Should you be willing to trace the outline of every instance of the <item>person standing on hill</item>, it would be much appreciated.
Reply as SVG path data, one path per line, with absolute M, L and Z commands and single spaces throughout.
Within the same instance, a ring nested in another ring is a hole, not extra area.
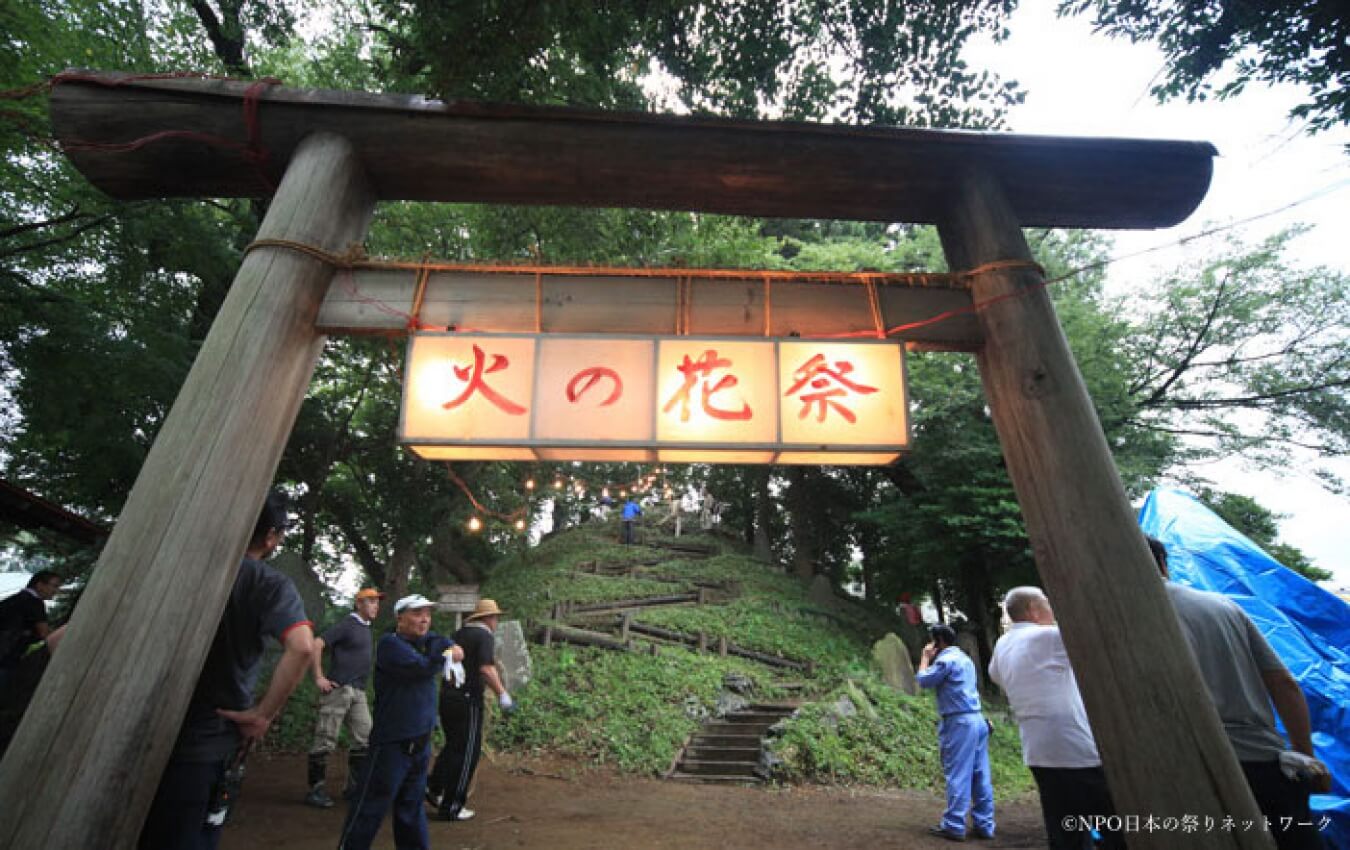
M 366 756 L 372 721 L 365 690 L 371 664 L 373 643 L 370 629 L 385 595 L 370 587 L 356 593 L 353 611 L 328 629 L 316 641 L 313 666 L 313 677 L 320 694 L 314 740 L 308 756 L 308 792 L 304 803 L 319 808 L 332 808 L 335 804 L 325 790 L 327 760 L 336 747 L 340 728 L 345 722 L 350 738 L 347 791 L 351 790 Z M 326 677 L 323 671 L 323 649 L 331 648 L 332 664 Z
M 514 710 L 514 701 L 503 684 L 495 664 L 495 635 L 502 612 L 493 599 L 482 599 L 454 636 L 456 643 L 464 648 L 465 681 L 460 684 L 447 679 L 441 688 L 440 717 L 447 743 L 437 760 L 435 771 L 428 786 L 428 801 L 437 806 L 437 820 L 469 820 L 475 812 L 465 807 L 469 789 L 481 754 L 485 690 L 491 689 L 497 697 L 499 705 L 506 713 Z
M 629 497 L 623 506 L 621 515 L 622 525 L 622 543 L 626 545 L 635 543 L 634 530 L 637 517 L 642 514 L 642 509 L 633 498 Z
M 977 838 L 992 838 L 995 830 L 993 793 L 988 754 L 989 725 L 982 713 L 974 663 L 956 644 L 956 634 L 950 626 L 940 624 L 930 628 L 931 641 L 923 649 L 916 680 L 921 687 L 935 689 L 941 722 L 938 730 L 941 760 L 946 780 L 946 808 L 941 823 L 929 830 L 931 834 L 954 841 L 964 841 L 966 834 L 966 815 L 969 810 L 974 824 L 973 835 Z
M 395 845 L 402 850 L 427 850 L 430 841 L 423 802 L 431 753 L 431 736 L 436 720 L 436 681 L 445 668 L 446 658 L 460 662 L 465 654 L 451 639 L 430 631 L 433 602 L 415 593 L 395 602 L 396 630 L 383 636 L 377 644 L 375 666 L 375 712 L 369 743 L 369 757 L 363 765 L 350 798 L 348 811 L 339 844 L 340 850 L 367 850 L 371 845 L 387 812 L 393 807 Z

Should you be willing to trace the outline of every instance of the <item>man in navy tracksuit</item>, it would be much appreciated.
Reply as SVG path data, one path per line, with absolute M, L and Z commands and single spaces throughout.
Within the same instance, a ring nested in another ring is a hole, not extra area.
M 397 848 L 429 849 L 427 821 L 423 806 L 431 748 L 431 734 L 436 721 L 437 697 L 436 683 L 444 670 L 446 654 L 456 661 L 462 660 L 463 652 L 450 638 L 430 632 L 432 602 L 419 594 L 401 598 L 395 605 L 396 631 L 381 638 L 377 646 L 374 678 L 376 694 L 373 726 L 369 741 L 369 756 L 357 780 L 339 846 L 341 850 L 363 850 L 370 847 L 391 804 L 394 811 L 394 840 Z

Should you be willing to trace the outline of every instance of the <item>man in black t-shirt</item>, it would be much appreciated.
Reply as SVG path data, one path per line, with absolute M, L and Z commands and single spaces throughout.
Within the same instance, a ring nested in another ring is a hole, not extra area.
M 483 702 L 486 689 L 491 689 L 497 696 L 500 707 L 508 713 L 514 710 L 514 702 L 504 686 L 495 665 L 495 633 L 501 613 L 494 600 L 482 599 L 454 636 L 455 643 L 463 648 L 465 680 L 461 686 L 448 679 L 442 683 L 439 713 L 446 742 L 428 782 L 428 801 L 437 807 L 436 819 L 454 821 L 471 819 L 475 813 L 465 807 L 469 788 L 481 754 Z
M 228 764 L 243 745 L 262 738 L 310 665 L 314 636 L 293 582 L 262 561 L 277 549 L 287 520 L 284 495 L 273 492 L 267 500 L 250 541 L 200 675 L 169 762 L 166 766 L 139 840 L 139 850 L 214 850 L 220 839 L 220 825 L 205 821 L 212 790 L 223 778 Z M 266 635 L 280 641 L 285 649 L 262 699 L 255 706 L 253 701 Z
M 0 688 L 4 687 L 5 680 L 11 675 L 30 646 L 46 638 L 50 632 L 45 603 L 55 596 L 61 586 L 61 579 L 54 571 L 42 570 L 32 575 L 24 589 L 0 602 Z
M 384 594 L 367 587 L 356 594 L 353 611 L 326 630 L 316 641 L 313 665 L 314 680 L 321 694 L 313 743 L 308 756 L 308 792 L 304 803 L 319 808 L 332 808 L 335 804 L 324 789 L 328 756 L 336 747 L 340 728 L 345 722 L 350 738 L 348 756 L 348 791 L 352 788 L 366 756 L 372 720 L 366 697 L 366 682 L 371 668 L 372 646 L 371 624 L 378 614 Z M 332 661 L 327 677 L 323 674 L 322 658 L 325 647 L 331 649 Z

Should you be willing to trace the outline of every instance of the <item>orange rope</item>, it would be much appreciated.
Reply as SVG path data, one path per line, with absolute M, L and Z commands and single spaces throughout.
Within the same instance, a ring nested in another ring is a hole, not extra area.
M 542 274 L 537 272 L 535 275 L 535 332 L 542 335 L 542 312 L 543 308 L 542 297 Z
M 879 299 L 874 282 L 868 277 L 864 283 L 871 313 L 875 327 L 877 339 L 884 339 L 887 335 L 883 317 L 879 303 Z
M 765 337 L 771 337 L 772 305 L 772 278 L 765 276 L 764 281 L 765 292 L 764 301 L 764 333 Z
M 416 331 L 422 328 L 420 320 L 420 314 L 423 304 L 430 270 L 424 267 L 418 271 L 416 278 L 415 289 L 412 305 L 411 314 L 408 324 L 409 331 Z
M 526 517 L 526 507 L 521 507 L 509 514 L 498 512 L 487 508 L 479 502 L 467 485 L 455 472 L 450 464 L 446 464 L 445 468 L 449 479 L 462 490 L 473 506 L 479 513 L 511 523 Z

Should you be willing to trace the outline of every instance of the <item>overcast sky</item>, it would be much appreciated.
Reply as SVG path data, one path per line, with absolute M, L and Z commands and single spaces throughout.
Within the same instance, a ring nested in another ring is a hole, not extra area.
M 1026 103 L 1011 112 L 1009 129 L 1024 133 L 1208 140 L 1219 150 L 1212 187 L 1198 211 L 1175 229 L 1115 234 L 1118 255 L 1169 243 L 1213 225 L 1255 216 L 1318 195 L 1288 211 L 1245 226 L 1240 231 L 1250 242 L 1298 221 L 1312 225 L 1314 229 L 1294 243 L 1300 265 L 1325 265 L 1350 274 L 1350 253 L 1346 249 L 1346 223 L 1350 218 L 1350 128 L 1309 136 L 1287 118 L 1288 110 L 1302 98 L 1295 88 L 1252 85 L 1238 98 L 1223 102 L 1156 104 L 1147 91 L 1163 66 L 1162 55 L 1153 47 L 1093 34 L 1086 18 L 1057 19 L 1049 0 L 1026 0 L 1010 22 L 1012 37 L 1001 45 L 980 44 L 969 54 L 972 61 L 1019 82 L 1027 92 Z M 1247 495 L 1288 518 L 1281 525 L 1282 538 L 1303 550 L 1316 564 L 1337 574 L 1330 585 L 1350 588 L 1350 500 L 1326 492 L 1311 475 L 1313 464 L 1306 459 L 1293 465 L 1283 477 L 1247 470 L 1235 459 L 1201 469 L 1223 489 Z M 1120 286 L 1175 263 L 1186 254 L 1179 248 L 1120 263 L 1111 270 L 1112 284 Z M 1201 257 L 1219 240 L 1203 238 L 1184 251 Z M 1350 460 L 1336 466 L 1342 477 L 1350 480 Z

